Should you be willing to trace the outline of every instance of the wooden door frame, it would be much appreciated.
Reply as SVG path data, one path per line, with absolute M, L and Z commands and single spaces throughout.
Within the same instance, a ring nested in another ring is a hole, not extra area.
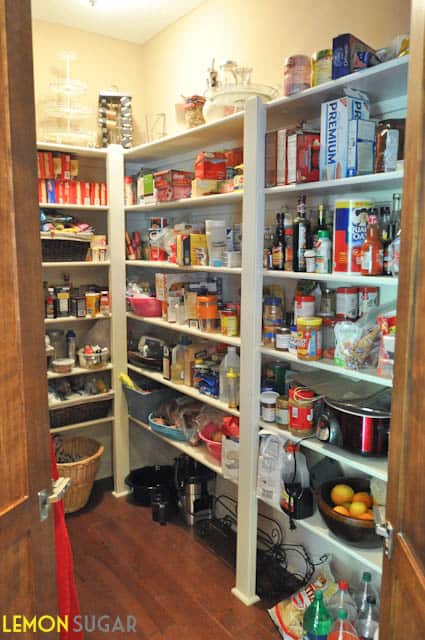
M 418 336 L 425 336 L 425 323 L 418 318 L 419 299 L 425 299 L 425 279 L 422 275 L 425 268 L 425 0 L 413 0 L 411 14 L 411 48 L 408 77 L 408 116 L 405 148 L 401 248 L 401 258 L 397 315 L 397 341 L 393 399 L 387 506 L 387 519 L 394 527 L 393 557 L 390 561 L 385 557 L 381 599 L 382 603 L 380 637 L 396 640 L 394 626 L 398 598 L 403 597 L 408 606 L 409 598 L 413 601 L 425 593 L 425 579 L 417 584 L 417 576 L 425 574 L 425 569 L 420 560 L 409 550 L 404 533 L 406 503 L 404 490 L 409 459 L 409 432 L 412 413 L 412 400 L 415 394 L 423 395 L 416 409 L 418 416 L 421 402 L 424 411 L 425 370 L 421 359 L 425 356 L 416 351 Z M 400 593 L 399 582 L 402 572 L 406 573 L 406 561 L 411 572 L 412 580 L 402 583 L 408 592 Z M 415 603 L 419 610 L 425 608 L 423 600 Z
M 0 124 L 0 213 L 3 223 L 0 227 L 0 300 L 4 317 L 0 339 L 0 358 L 17 358 L 19 383 L 13 393 L 20 397 L 18 402 L 0 412 L 0 445 L 7 430 L 20 428 L 26 444 L 26 460 L 16 460 L 10 464 L 19 464 L 23 473 L 27 474 L 22 494 L 0 514 L 0 550 L 9 551 L 25 536 L 28 540 L 28 601 L 14 604 L 22 609 L 11 613 L 30 615 L 56 614 L 56 583 L 53 515 L 44 523 L 40 522 L 37 493 L 40 489 L 51 489 L 50 457 L 47 400 L 46 361 L 44 339 L 44 318 L 42 294 L 42 275 L 38 212 L 32 42 L 30 0 L 0 0 L 0 81 L 2 85 Z M 0 603 L 15 601 L 6 597 L 10 576 L 3 574 L 0 585 Z M 13 460 L 13 454 L 2 450 L 3 462 L 0 466 L 0 495 L 3 474 L 7 474 L 9 468 L 6 458 Z M 8 374 L 4 366 L 0 378 L 4 393 L 3 402 L 7 405 Z M 12 332 L 12 322 L 6 318 L 17 318 L 12 335 L 7 335 L 7 325 Z

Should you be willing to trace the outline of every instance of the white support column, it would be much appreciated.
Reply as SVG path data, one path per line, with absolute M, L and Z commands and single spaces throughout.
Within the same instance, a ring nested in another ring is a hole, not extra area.
M 108 231 L 111 266 L 110 271 L 110 288 L 112 303 L 111 336 L 111 347 L 113 367 L 112 378 L 112 385 L 115 395 L 114 402 L 115 412 L 115 419 L 113 431 L 113 453 L 114 495 L 118 497 L 129 492 L 124 482 L 125 477 L 129 472 L 130 463 L 129 446 L 129 430 L 127 405 L 119 377 L 120 372 L 127 372 L 126 301 L 125 296 L 126 278 L 125 255 L 124 171 L 123 148 L 118 145 L 110 145 L 108 149 L 107 164 L 107 174 L 109 209 Z
M 244 186 L 242 228 L 243 240 L 243 249 L 241 295 L 241 345 L 240 458 L 238 500 L 238 523 L 236 585 L 232 592 L 237 597 L 246 605 L 250 605 L 259 600 L 255 592 L 256 574 L 257 523 L 256 475 L 257 471 L 260 379 L 261 375 L 261 356 L 259 350 L 261 338 L 262 314 L 262 286 L 264 215 L 264 162 L 266 117 L 264 105 L 259 98 L 252 98 L 247 102 L 244 125 Z

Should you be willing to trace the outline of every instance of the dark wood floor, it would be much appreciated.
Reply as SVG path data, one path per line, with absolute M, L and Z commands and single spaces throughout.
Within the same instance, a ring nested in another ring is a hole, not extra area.
M 95 507 L 67 518 L 74 555 L 75 570 L 82 614 L 120 616 L 122 620 L 129 614 L 137 617 L 137 632 L 131 634 L 94 632 L 85 636 L 91 640 L 119 639 L 164 640 L 276 640 L 279 636 L 267 614 L 260 606 L 246 607 L 229 592 L 234 585 L 234 571 L 191 536 L 191 532 L 177 524 L 162 526 L 152 522 L 150 509 L 133 505 L 125 499 L 116 499 L 106 492 Z

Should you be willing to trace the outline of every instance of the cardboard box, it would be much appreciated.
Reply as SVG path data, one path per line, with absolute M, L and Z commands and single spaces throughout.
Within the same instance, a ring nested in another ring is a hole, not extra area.
M 358 92 L 321 104 L 321 132 L 320 137 L 321 141 L 320 156 L 320 180 L 327 180 L 347 177 L 349 123 L 353 120 L 369 120 L 369 105 L 366 95 Z
M 314 182 L 319 180 L 319 164 L 320 142 L 320 134 L 316 131 L 297 130 L 297 131 L 288 132 L 287 137 L 287 184 Z
M 46 181 L 43 179 L 39 179 L 38 182 L 38 199 L 39 203 L 46 203 L 47 201 Z
M 333 39 L 333 51 L 332 74 L 332 80 L 377 64 L 380 62 L 375 50 L 368 45 L 351 34 L 347 33 L 338 36 Z
M 348 145 L 347 174 L 349 177 L 353 176 L 370 174 L 374 172 L 375 154 L 375 137 L 376 123 L 372 120 L 364 120 L 360 119 L 350 121 L 348 129 Z
M 209 152 L 201 151 L 198 155 L 195 161 L 195 178 L 202 180 L 223 180 L 226 176 L 226 155 L 222 152 Z
M 226 159 L 226 167 L 234 167 L 243 163 L 243 147 L 232 148 L 234 149 L 225 150 L 224 152 Z
M 276 186 L 277 182 L 277 131 L 273 131 L 266 133 L 265 146 L 265 188 Z
M 47 203 L 56 203 L 56 189 L 55 180 L 53 179 L 50 179 L 46 180 L 46 187 Z
M 190 242 L 190 264 L 193 266 L 208 266 L 208 254 L 207 243 L 205 234 L 190 234 L 189 238 Z
M 361 271 L 360 254 L 361 247 L 366 237 L 366 233 L 368 220 L 368 210 L 373 206 L 373 202 L 369 200 L 360 201 L 350 200 L 338 200 L 335 204 L 334 227 L 333 262 L 333 268 L 334 272 L 357 273 Z
M 277 186 L 279 186 L 287 184 L 287 136 L 288 132 L 287 129 L 282 129 L 277 131 L 277 157 L 276 182 Z
M 219 192 L 218 181 L 214 179 L 202 179 L 196 178 L 192 181 L 192 185 L 191 198 L 199 197 L 212 194 L 215 194 Z
M 157 172 L 153 175 L 155 191 L 157 199 L 160 202 L 176 200 L 187 198 L 191 196 L 191 185 L 193 177 L 193 173 L 186 171 L 180 171 L 171 169 Z

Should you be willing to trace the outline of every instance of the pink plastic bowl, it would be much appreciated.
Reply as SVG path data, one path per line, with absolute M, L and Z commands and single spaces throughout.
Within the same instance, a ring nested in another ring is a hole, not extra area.
M 130 303 L 132 309 L 135 314 L 140 316 L 147 317 L 162 317 L 162 306 L 161 301 L 153 297 L 136 297 L 129 297 L 128 299 Z
M 217 431 L 217 426 L 214 424 L 207 424 L 199 433 L 199 438 L 206 443 L 207 448 L 209 452 L 217 461 L 221 463 L 222 453 L 222 443 L 211 440 L 211 438 L 214 432 Z

